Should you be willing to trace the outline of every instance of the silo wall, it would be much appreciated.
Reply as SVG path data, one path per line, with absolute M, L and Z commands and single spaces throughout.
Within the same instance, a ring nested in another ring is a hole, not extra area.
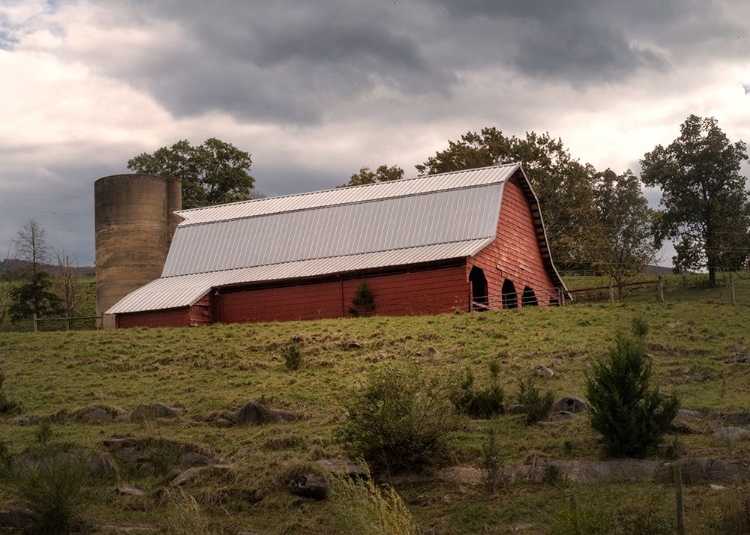
M 142 174 L 128 174 L 104 177 L 95 182 L 95 252 L 96 274 L 96 315 L 102 314 L 126 295 L 153 280 L 160 277 L 179 217 L 172 213 L 181 209 L 181 180 Z M 114 328 L 114 316 L 104 316 L 104 328 Z

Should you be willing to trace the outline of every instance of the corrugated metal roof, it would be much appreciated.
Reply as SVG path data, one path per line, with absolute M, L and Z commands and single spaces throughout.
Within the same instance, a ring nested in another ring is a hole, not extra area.
M 129 313 L 183 307 L 193 305 L 212 288 L 226 285 L 289 279 L 404 265 L 414 264 L 472 256 L 492 242 L 493 237 L 482 239 L 469 240 L 418 247 L 299 261 L 214 272 L 160 278 L 131 293 L 106 312 L 108 314 Z
M 178 227 L 161 277 L 168 277 L 306 260 L 344 256 L 493 237 L 496 233 L 503 187 L 503 182 L 450 190 L 444 189 L 408 196 L 372 199 L 353 204 L 328 205 L 316 208 L 237 219 L 222 220 L 211 223 Z
M 177 214 L 186 219 L 180 223 L 181 227 L 196 224 L 300 210 L 345 204 L 349 204 L 382 199 L 505 182 L 520 168 L 520 164 L 513 163 L 502 165 L 461 171 L 382 183 L 270 198 L 245 201 L 223 205 L 178 211 Z

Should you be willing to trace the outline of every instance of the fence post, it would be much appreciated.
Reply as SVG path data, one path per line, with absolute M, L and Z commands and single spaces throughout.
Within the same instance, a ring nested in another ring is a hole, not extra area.
M 66 332 L 70 330 L 70 320 L 69 315 L 66 311 L 65 318 L 66 328 Z
M 736 299 L 735 286 L 733 274 L 734 273 L 730 273 L 729 275 L 730 289 L 731 297 L 731 301 L 734 305 L 736 303 Z
M 560 300 L 559 298 L 560 306 L 564 306 L 565 304 L 565 295 L 563 287 L 559 287 L 558 289 Z
M 33 326 L 34 332 L 38 332 L 38 321 L 37 314 L 35 313 L 33 313 L 33 320 L 34 328 Z
M 658 275 L 658 293 L 659 301 L 663 303 L 665 301 L 664 299 L 663 280 L 662 275 Z
M 676 505 L 677 525 L 677 531 L 678 535 L 685 535 L 684 512 L 683 490 L 681 470 L 679 466 L 673 465 L 672 467 L 675 490 Z
M 610 279 L 609 284 L 609 299 L 610 303 L 614 303 L 615 299 L 614 298 L 613 284 L 612 279 Z

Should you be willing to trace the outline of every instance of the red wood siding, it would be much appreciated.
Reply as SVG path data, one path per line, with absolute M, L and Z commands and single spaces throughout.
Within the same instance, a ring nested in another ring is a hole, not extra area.
M 380 275 L 356 279 L 348 279 L 261 289 L 248 289 L 220 294 L 214 297 L 214 314 L 217 321 L 229 323 L 303 320 L 342 317 L 347 316 L 358 285 L 362 280 L 366 280 L 375 297 L 375 315 L 435 314 L 468 309 L 468 286 L 463 265 L 405 273 Z
M 184 308 L 123 314 L 116 315 L 116 324 L 117 328 L 147 327 L 179 327 L 190 326 L 190 311 L 188 307 Z
M 489 304 L 490 308 L 502 308 L 501 296 L 503 283 L 507 277 L 514 283 L 519 307 L 525 285 L 532 288 L 540 305 L 548 305 L 551 298 L 557 299 L 557 291 L 542 257 L 529 203 L 520 186 L 516 177 L 505 183 L 496 239 L 467 262 L 466 271 L 467 280 L 472 266 L 477 266 L 483 270 L 488 282 Z

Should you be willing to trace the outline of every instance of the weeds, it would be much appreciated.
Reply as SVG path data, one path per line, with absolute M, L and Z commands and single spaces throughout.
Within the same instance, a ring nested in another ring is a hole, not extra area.
M 531 425 L 546 418 L 549 414 L 554 403 L 554 394 L 550 391 L 546 391 L 543 396 L 540 391 L 534 384 L 532 379 L 528 378 L 525 382 L 524 380 L 519 381 L 519 391 L 517 396 L 518 402 L 524 406 L 527 425 Z
M 212 533 L 209 527 L 208 519 L 193 496 L 180 487 L 168 492 L 169 504 L 169 510 L 166 516 L 166 533 L 173 535 L 208 535 Z
M 487 388 L 480 390 L 474 389 L 474 377 L 471 370 L 467 367 L 463 381 L 451 390 L 450 397 L 451 401 L 458 412 L 466 414 L 474 418 L 488 419 L 504 413 L 504 392 L 497 382 L 499 371 L 499 363 L 493 361 L 488 365 L 491 377 L 491 383 Z
M 376 487 L 370 478 L 366 481 L 346 479 L 338 479 L 333 487 L 334 519 L 335 533 L 348 533 L 362 535 L 417 535 L 419 531 L 407 507 L 395 491 L 390 486 Z
M 506 478 L 504 477 L 502 465 L 499 463 L 500 451 L 496 436 L 496 430 L 490 429 L 487 434 L 487 438 L 482 447 L 482 461 L 481 465 L 482 471 L 482 482 L 486 491 L 491 494 L 507 484 Z

